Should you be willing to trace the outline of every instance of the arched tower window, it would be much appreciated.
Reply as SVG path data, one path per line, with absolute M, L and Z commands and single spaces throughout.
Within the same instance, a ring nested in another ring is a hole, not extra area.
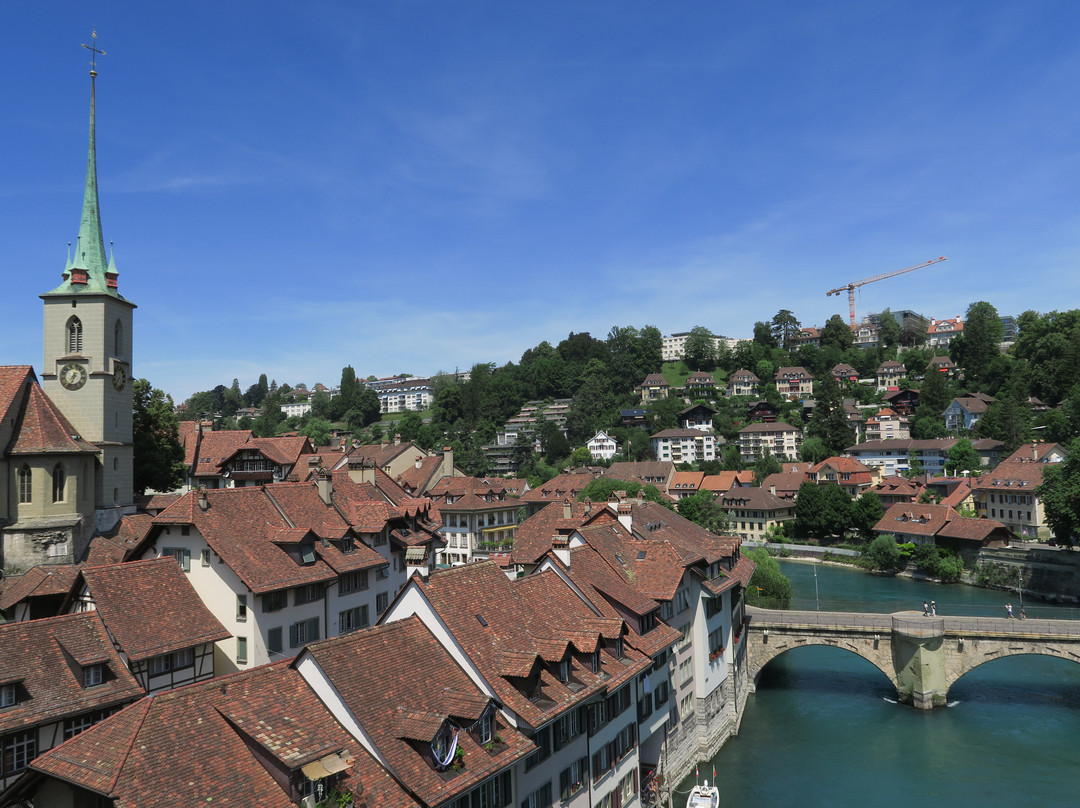
M 68 345 L 68 354 L 74 354 L 81 353 L 83 345 L 82 334 L 82 325 L 80 319 L 73 315 L 68 321 L 67 327 Z
M 19 503 L 30 503 L 32 500 L 32 474 L 30 466 L 25 463 L 18 471 Z
M 122 350 L 123 342 L 123 327 L 121 321 L 118 319 L 115 324 L 114 329 L 114 356 L 121 357 L 124 355 Z
M 54 467 L 52 474 L 52 501 L 55 503 L 64 501 L 65 475 L 62 463 L 57 463 Z

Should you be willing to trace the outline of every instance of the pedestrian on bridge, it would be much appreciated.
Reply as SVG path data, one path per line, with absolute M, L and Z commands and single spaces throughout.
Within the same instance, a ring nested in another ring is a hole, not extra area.
M 1025 608 L 1022 603 L 1019 608 L 1019 619 L 1026 620 L 1026 613 Z
M 936 603 L 935 601 L 931 601 L 930 606 L 930 615 L 932 616 L 936 616 Z
M 924 605 L 923 603 L 924 610 L 923 612 L 924 616 L 929 616 L 930 612 L 928 603 L 924 599 Z
M 1008 619 L 1014 619 L 1012 604 L 1008 602 L 1005 607 Z

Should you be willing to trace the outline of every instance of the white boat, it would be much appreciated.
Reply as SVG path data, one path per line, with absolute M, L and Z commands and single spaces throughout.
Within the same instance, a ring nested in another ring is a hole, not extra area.
M 719 808 L 719 791 L 717 787 L 709 785 L 709 781 L 706 778 L 701 785 L 697 785 L 691 790 L 686 804 L 686 808 Z

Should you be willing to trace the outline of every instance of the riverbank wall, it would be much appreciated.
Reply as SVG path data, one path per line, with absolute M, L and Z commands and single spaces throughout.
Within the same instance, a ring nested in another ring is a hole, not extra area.
M 1024 596 L 1055 603 L 1080 603 L 1080 552 L 1033 542 L 1024 542 L 1009 547 L 979 550 L 969 561 L 965 559 L 967 569 L 962 579 L 963 583 L 983 588 L 1017 591 L 1018 587 L 1023 590 Z M 823 546 L 743 541 L 744 548 L 765 546 L 771 553 L 788 558 L 822 560 L 824 556 L 856 558 L 861 554 L 856 550 Z M 925 577 L 911 567 L 900 575 L 916 578 Z

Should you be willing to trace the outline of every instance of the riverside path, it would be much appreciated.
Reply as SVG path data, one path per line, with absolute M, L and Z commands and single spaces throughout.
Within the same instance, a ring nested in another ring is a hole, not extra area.
M 945 705 L 950 687 L 963 675 L 989 661 L 1015 655 L 1044 655 L 1080 662 L 1080 621 L 1040 619 L 1027 620 L 977 617 L 929 617 L 915 611 L 881 614 L 809 611 L 780 611 L 747 607 L 745 635 L 748 679 L 755 684 L 764 666 L 775 657 L 793 648 L 814 645 L 831 646 L 847 650 L 871 662 L 894 683 L 899 700 L 924 710 Z

